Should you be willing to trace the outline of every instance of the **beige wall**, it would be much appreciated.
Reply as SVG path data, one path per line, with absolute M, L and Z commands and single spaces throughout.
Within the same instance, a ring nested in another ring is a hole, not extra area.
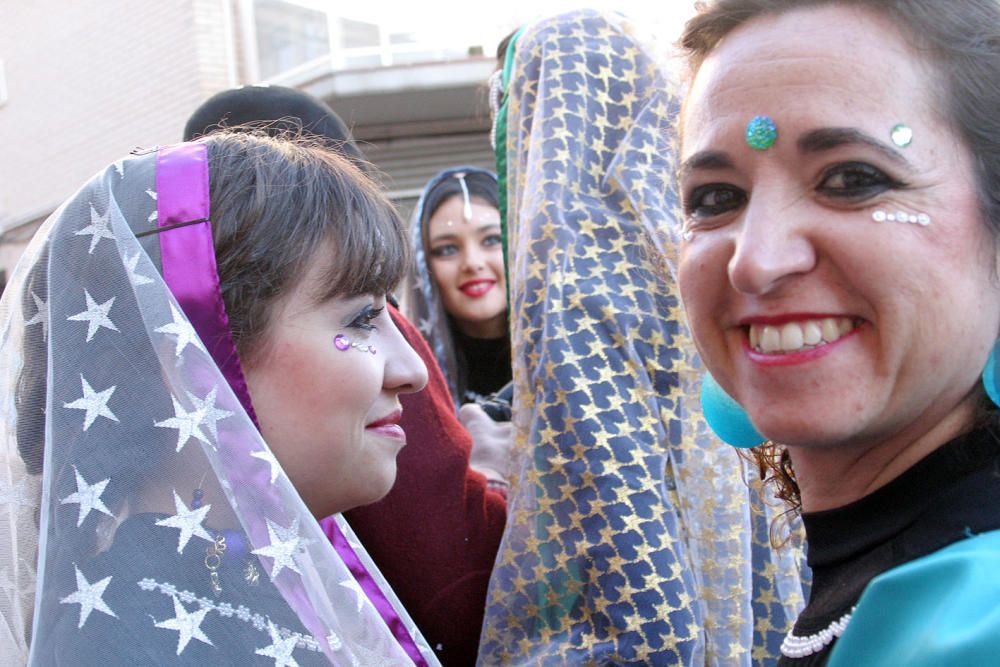
M 0 109 L 0 229 L 46 215 L 94 173 L 138 145 L 148 146 L 179 141 L 186 116 L 209 95 L 233 84 L 226 10 L 232 0 L 100 0 L 91 3 L 74 0 L 3 1 L 0 5 L 0 60 L 4 60 L 9 100 Z M 0 267 L 12 271 L 11 257 L 22 247 L 23 228 L 0 238 Z

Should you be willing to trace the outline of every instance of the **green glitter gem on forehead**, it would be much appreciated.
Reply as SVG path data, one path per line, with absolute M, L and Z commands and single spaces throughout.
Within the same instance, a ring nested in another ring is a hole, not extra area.
M 777 127 L 773 120 L 767 116 L 760 115 L 751 119 L 746 128 L 746 141 L 749 146 L 757 150 L 765 150 L 771 147 L 775 142 L 777 138 Z

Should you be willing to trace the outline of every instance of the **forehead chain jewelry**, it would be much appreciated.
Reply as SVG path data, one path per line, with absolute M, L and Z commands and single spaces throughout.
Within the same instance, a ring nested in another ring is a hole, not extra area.
M 472 217 L 471 200 L 470 194 L 466 180 L 466 172 L 457 172 L 454 176 L 459 182 L 461 187 L 463 198 L 463 218 L 466 223 L 471 222 Z
M 355 348 L 362 351 L 367 351 L 374 355 L 376 352 L 375 346 L 350 341 L 348 337 L 343 334 L 337 334 L 334 338 L 334 346 L 341 351 L 347 351 L 352 348 Z

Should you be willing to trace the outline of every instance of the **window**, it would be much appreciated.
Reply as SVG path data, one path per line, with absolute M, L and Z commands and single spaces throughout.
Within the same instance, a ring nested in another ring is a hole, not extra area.
M 8 93 L 6 79 L 5 62 L 0 58 L 0 107 L 4 106 L 8 100 Z

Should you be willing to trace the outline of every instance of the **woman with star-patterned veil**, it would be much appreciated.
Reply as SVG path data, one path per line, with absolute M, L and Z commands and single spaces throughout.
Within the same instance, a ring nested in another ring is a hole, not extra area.
M 224 132 L 197 142 L 138 152 L 98 173 L 48 219 L 25 252 L 0 303 L 0 395 L 4 396 L 0 438 L 0 650 L 3 664 L 58 665 L 437 665 L 436 658 L 339 514 L 322 526 L 315 519 L 379 498 L 395 480 L 395 456 L 404 444 L 397 398 L 424 385 L 427 371 L 384 311 L 384 297 L 401 277 L 409 252 L 405 231 L 391 206 L 351 163 L 303 141 Z

